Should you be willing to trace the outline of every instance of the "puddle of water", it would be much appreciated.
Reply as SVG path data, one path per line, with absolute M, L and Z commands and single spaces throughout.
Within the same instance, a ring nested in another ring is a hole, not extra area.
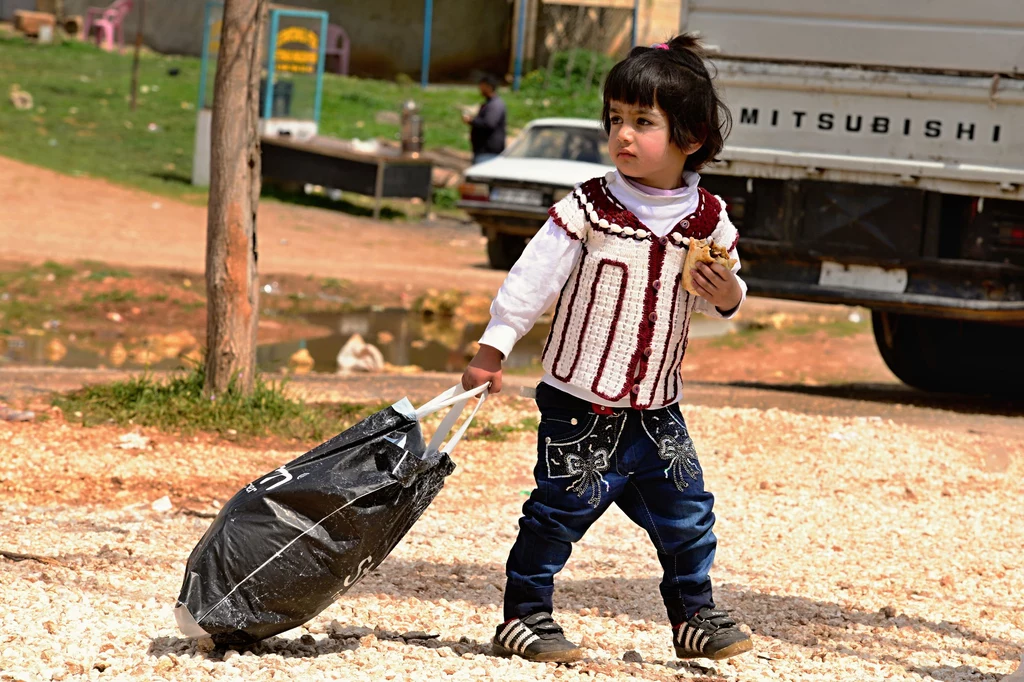
M 468 360 L 465 352 L 483 334 L 486 324 L 436 316 L 427 317 L 401 309 L 383 309 L 336 314 L 310 315 L 306 319 L 312 324 L 333 330 L 330 335 L 309 340 L 284 342 L 259 347 L 257 351 L 257 365 L 266 371 L 275 371 L 287 365 L 290 357 L 304 345 L 314 360 L 314 372 L 335 373 L 338 367 L 337 354 L 354 333 L 379 349 L 387 363 L 398 366 L 414 365 L 428 371 L 458 372 L 463 370 Z M 508 369 L 519 369 L 539 362 L 548 330 L 547 325 L 538 324 L 516 347 L 506 362 Z
M 0 367 L 7 365 L 56 367 L 86 369 L 93 369 L 101 367 L 138 370 L 147 368 L 155 370 L 168 370 L 186 366 L 184 362 L 177 358 L 161 358 L 148 364 L 137 362 L 130 354 L 118 362 L 112 361 L 110 351 L 116 344 L 116 340 L 104 339 L 94 340 L 93 345 L 102 345 L 102 352 L 93 348 L 86 348 L 60 337 L 53 335 L 44 336 L 11 336 L 0 339 Z M 60 352 L 51 345 L 56 339 L 64 350 Z
M 262 371 L 275 372 L 287 366 L 292 355 L 305 345 L 314 360 L 314 373 L 333 373 L 337 371 L 337 354 L 354 333 L 361 335 L 365 341 L 379 348 L 386 362 L 397 366 L 416 365 L 427 371 L 461 372 L 468 361 L 466 351 L 483 333 L 487 322 L 468 322 L 457 318 L 427 317 L 402 309 L 397 308 L 338 313 L 325 313 L 308 316 L 308 322 L 331 330 L 330 334 L 323 337 L 258 346 L 257 365 Z M 59 339 L 65 348 L 64 354 L 54 354 L 52 343 L 56 336 L 13 336 L 0 340 L 0 367 L 6 364 L 76 368 L 116 367 L 135 370 L 143 369 L 166 370 L 187 366 L 181 359 L 162 358 L 147 365 L 139 361 L 131 352 L 117 364 L 111 360 L 111 350 L 117 343 L 116 339 L 95 339 L 91 344 L 101 346 L 102 350 L 82 347 L 65 339 Z M 548 323 L 538 323 L 514 348 L 503 366 L 511 371 L 538 366 L 549 329 Z M 690 336 L 696 338 L 725 335 L 735 326 L 733 322 L 696 316 L 691 325 Z
M 451 318 L 427 317 L 401 309 L 385 309 L 336 314 L 325 314 L 307 317 L 308 322 L 334 330 L 331 335 L 315 339 L 287 342 L 260 347 L 257 352 L 257 363 L 263 369 L 276 370 L 287 365 L 290 357 L 304 345 L 314 360 L 314 372 L 336 373 L 338 352 L 353 334 L 360 334 L 365 341 L 378 347 L 387 362 L 394 365 L 415 365 L 429 371 L 461 372 L 468 361 L 465 350 L 481 337 L 487 322 L 473 323 Z M 540 321 L 514 348 L 504 364 L 506 371 L 539 366 L 550 325 Z M 729 333 L 736 325 L 732 321 L 696 316 L 691 324 L 690 338 L 701 338 L 719 336 Z

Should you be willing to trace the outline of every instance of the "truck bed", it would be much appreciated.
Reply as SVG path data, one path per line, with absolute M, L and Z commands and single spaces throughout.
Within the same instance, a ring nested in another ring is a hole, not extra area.
M 683 25 L 689 30 L 698 30 L 722 57 L 785 62 L 801 62 L 1005 75 L 1024 74 L 1024 3 L 1017 0 L 790 0 L 683 0 Z

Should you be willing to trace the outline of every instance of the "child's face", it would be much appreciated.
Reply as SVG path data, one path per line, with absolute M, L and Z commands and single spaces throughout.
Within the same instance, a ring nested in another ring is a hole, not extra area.
M 700 148 L 699 143 L 692 149 L 682 149 L 671 142 L 669 116 L 656 104 L 649 108 L 612 100 L 609 107 L 610 130 L 608 144 L 608 150 L 618 170 L 623 174 L 649 186 L 668 189 L 682 186 L 682 174 L 688 154 Z

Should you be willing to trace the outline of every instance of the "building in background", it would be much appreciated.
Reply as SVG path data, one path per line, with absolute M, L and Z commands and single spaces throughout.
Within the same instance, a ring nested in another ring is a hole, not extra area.
M 303 0 L 287 6 L 328 11 L 331 23 L 343 26 L 351 41 L 350 73 L 358 76 L 392 78 L 401 73 L 418 80 L 421 66 L 424 12 L 424 0 L 374 0 L 370 2 L 354 2 L 350 0 Z M 511 48 L 512 7 L 509 0 L 434 0 L 430 75 L 432 80 L 466 80 L 479 71 L 504 72 Z M 202 46 L 202 28 L 205 0 L 147 0 L 145 42 L 154 50 L 167 54 L 200 55 Z M 84 14 L 87 7 L 104 5 L 105 0 L 65 0 L 67 14 Z M 125 24 L 126 40 L 132 42 L 137 29 L 138 9 L 129 14 Z
M 678 31 L 683 0 L 433 0 L 433 23 L 430 68 L 431 81 L 475 80 L 480 73 L 511 74 L 520 2 L 526 3 L 524 62 L 527 71 L 546 67 L 554 52 L 583 49 L 620 57 L 632 45 L 634 13 L 638 19 L 635 34 L 638 45 L 664 41 Z M 356 3 L 351 0 L 303 0 L 290 6 L 328 11 L 331 23 L 343 26 L 351 41 L 351 75 L 392 79 L 402 73 L 418 81 L 421 70 L 425 0 L 376 0 Z M 206 0 L 147 0 L 145 43 L 159 53 L 197 55 L 201 53 L 203 15 Z M 84 14 L 87 7 L 104 5 L 104 0 L 65 0 L 67 14 Z M 131 11 L 125 23 L 126 41 L 133 42 L 138 26 L 138 9 Z

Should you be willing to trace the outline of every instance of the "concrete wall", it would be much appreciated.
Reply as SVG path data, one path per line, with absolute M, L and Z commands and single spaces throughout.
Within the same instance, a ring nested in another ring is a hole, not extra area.
M 524 0 L 529 2 L 529 10 L 536 19 L 535 31 L 527 30 L 525 59 L 528 68 L 544 68 L 553 52 L 568 50 L 573 46 L 619 57 L 624 56 L 631 46 L 635 0 Z M 640 0 L 638 19 L 637 41 L 638 45 L 649 45 L 666 41 L 679 32 L 682 0 Z
M 350 71 L 355 75 L 391 78 L 400 72 L 419 80 L 423 34 L 424 0 L 301 0 L 301 7 L 329 11 L 331 22 L 343 26 L 352 41 Z M 467 78 L 476 72 L 485 70 L 503 74 L 508 61 L 511 24 L 511 5 L 509 0 L 435 0 L 430 73 L 431 80 Z M 145 36 L 147 45 L 162 53 L 199 55 L 201 50 L 204 0 L 147 0 Z M 86 7 L 104 5 L 103 0 L 65 0 L 68 14 L 84 14 Z M 138 21 L 138 2 L 126 22 L 126 41 L 133 41 Z

